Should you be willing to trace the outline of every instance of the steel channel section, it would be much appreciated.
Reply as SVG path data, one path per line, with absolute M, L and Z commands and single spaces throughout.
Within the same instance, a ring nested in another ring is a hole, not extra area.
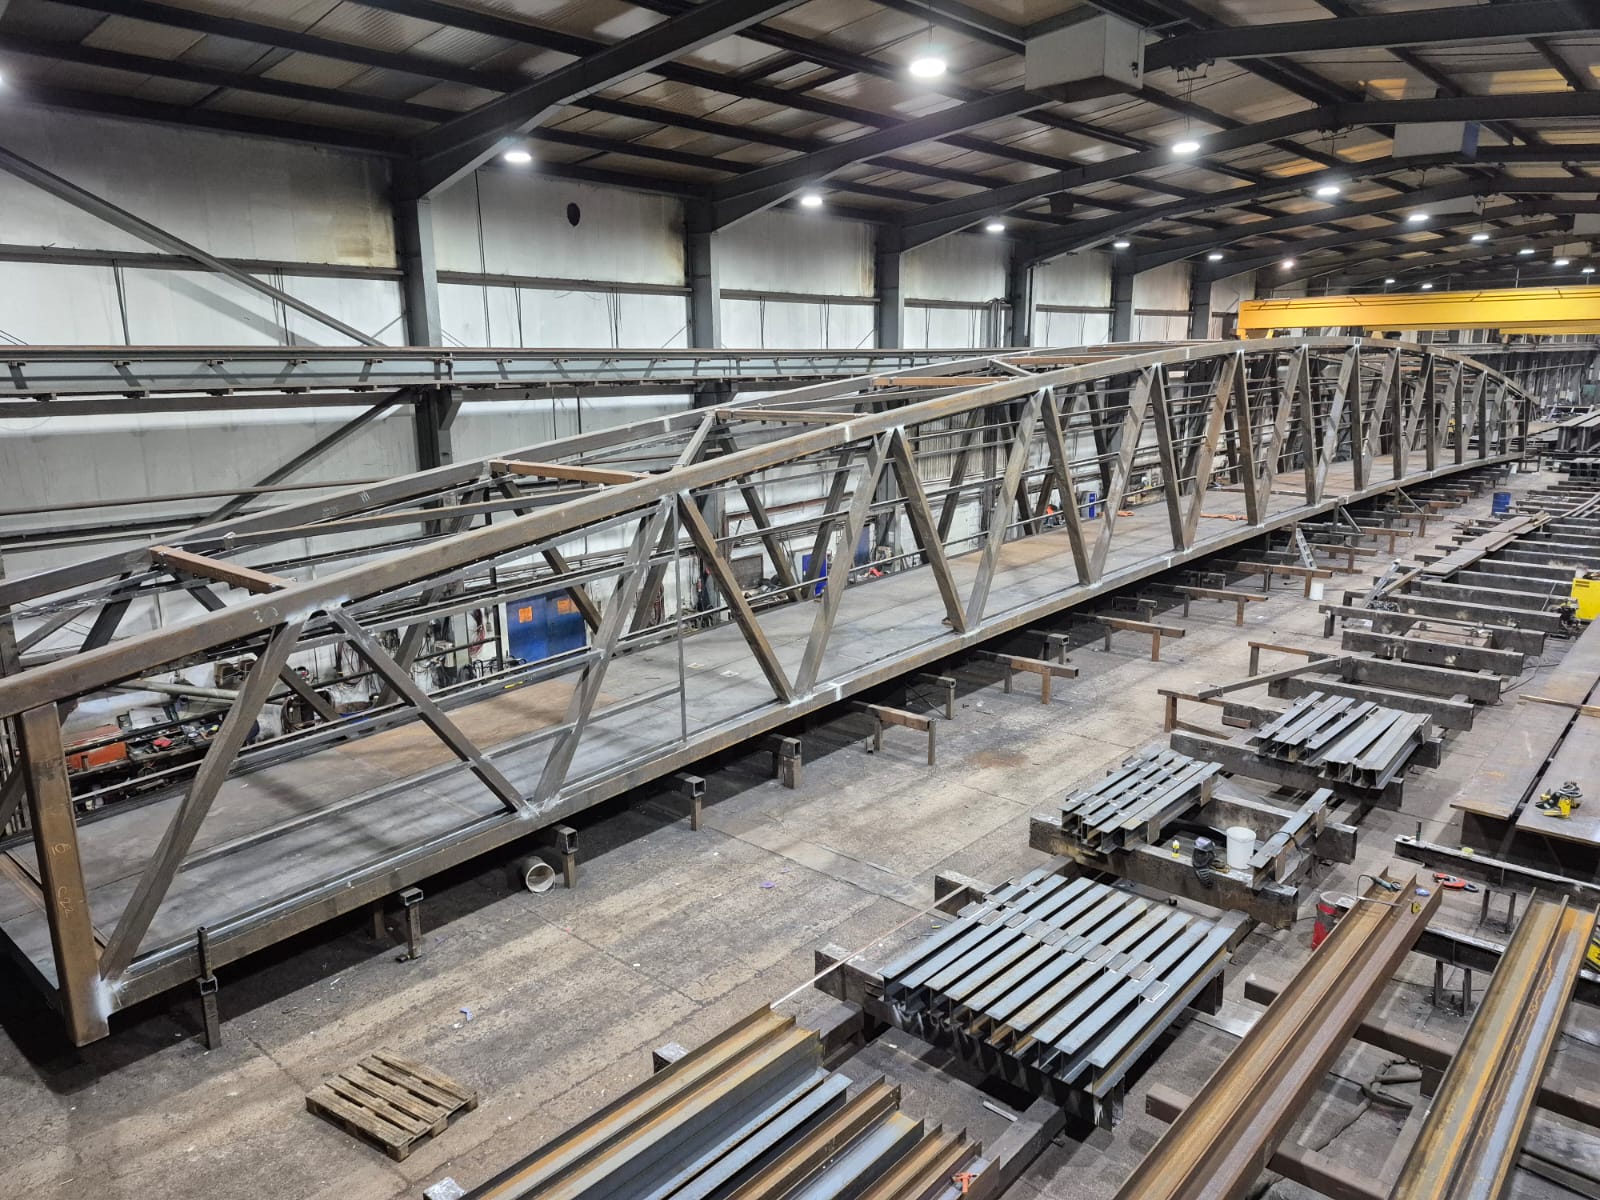
M 1064 389 L 1100 378 L 1204 361 L 1221 353 L 1213 347 L 1187 345 L 963 390 L 816 428 L 630 483 L 582 492 L 564 504 L 378 559 L 367 564 L 233 605 L 196 621 L 147 634 L 0 682 L 0 708 L 8 712 L 35 692 L 57 699 L 216 647 L 226 652 L 249 646 L 263 623 L 274 624 L 286 613 L 429 586 L 426 581 L 600 522 L 625 518 L 667 495 L 726 483 L 801 457 L 848 449 L 868 437 L 1021 399 L 1045 386 Z M 550 822 L 795 718 L 800 714 L 1140 578 L 1260 535 L 1262 526 L 1229 531 L 1184 550 L 1122 569 L 1044 600 L 987 615 L 975 628 L 909 650 L 891 660 L 849 668 L 794 704 L 768 706 L 702 728 L 694 739 L 626 760 L 569 784 L 539 819 Z M 520 835 L 524 830 L 506 818 L 490 816 L 252 911 L 219 920 L 214 941 L 215 961 L 222 964 Z M 136 959 L 115 990 L 111 1003 L 118 1008 L 193 976 L 193 948 L 175 945 L 151 949 Z M 431 494 L 438 486 L 471 487 L 479 469 L 457 466 L 335 497 L 322 511 L 339 515 Z M 666 419 L 643 423 L 637 435 L 610 431 L 560 443 L 560 456 L 609 451 L 656 437 L 692 434 L 701 424 Z M 807 387 L 780 399 L 781 408 L 828 401 L 863 388 L 862 380 Z M 1356 493 L 1271 517 L 1270 528 L 1392 488 L 1387 480 Z M 23 582 L 23 595 L 41 595 L 92 578 L 70 570 Z M 274 518 L 255 515 L 225 523 L 229 532 L 271 528 Z M 1304 352 L 1348 351 L 1348 339 L 1311 339 L 1301 344 Z M 100 561 L 97 571 L 127 571 L 139 552 Z M 1243 344 L 1226 352 L 1277 354 L 1282 343 Z M 1450 473 L 1454 466 L 1412 477 L 1409 482 Z M 555 457 L 547 446 L 528 457 Z M 952 370 L 983 368 L 958 363 Z
M 1492 981 L 1432 1101 L 1415 1144 L 1392 1191 L 1390 1200 L 1498 1200 L 1507 1190 L 1551 1054 L 1560 1035 L 1563 1015 L 1595 927 L 1595 911 L 1563 901 L 1532 901 L 1494 972 Z
M 1416 877 L 1399 875 L 1400 891 L 1391 895 L 1374 884 L 1224 1062 L 1192 1104 L 1174 1122 L 1117 1193 L 1118 1200 L 1239 1200 L 1249 1192 L 1275 1147 L 1286 1136 L 1299 1113 L 1438 907 L 1441 891 L 1432 888 L 1425 897 L 1415 895 Z
M 1123 1075 L 1138 1056 L 1221 970 L 1239 919 L 1234 915 L 1215 922 L 1084 878 L 1029 877 L 963 909 L 951 927 L 882 968 L 883 992 L 898 1025 L 937 1043 L 952 1045 L 963 1058 L 1037 1093 L 1075 1104 L 1086 1114 L 1109 1122 L 1110 1107 L 1102 1102 L 1117 1095 Z

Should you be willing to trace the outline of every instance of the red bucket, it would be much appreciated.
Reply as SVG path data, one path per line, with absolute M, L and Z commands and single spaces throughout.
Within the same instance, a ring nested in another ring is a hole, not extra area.
M 1311 944 L 1313 949 L 1319 948 L 1332 932 L 1343 912 L 1340 895 L 1332 892 L 1324 892 L 1319 897 L 1315 906 L 1315 916 Z

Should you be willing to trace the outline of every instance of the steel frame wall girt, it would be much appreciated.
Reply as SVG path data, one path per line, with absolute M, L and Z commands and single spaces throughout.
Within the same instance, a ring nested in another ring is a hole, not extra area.
M 589 95 L 795 7 L 804 0 L 707 0 L 682 14 L 546 74 L 537 81 L 417 137 L 415 147 L 419 167 L 418 194 L 430 195 L 469 174 L 490 158 L 510 139 L 534 129 L 552 110 Z

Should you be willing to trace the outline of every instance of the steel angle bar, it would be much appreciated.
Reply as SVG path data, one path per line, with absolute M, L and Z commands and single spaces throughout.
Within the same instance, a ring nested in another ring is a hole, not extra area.
M 1497 1200 L 1506 1192 L 1551 1053 L 1560 1035 L 1563 1015 L 1595 928 L 1595 912 L 1563 901 L 1533 900 L 1493 974 L 1492 981 L 1434 1097 L 1416 1141 L 1391 1194 L 1392 1200 Z
M 1335 1058 L 1438 907 L 1441 891 L 1432 888 L 1426 897 L 1415 895 L 1415 876 L 1396 877 L 1401 889 L 1392 895 L 1374 884 L 1249 1032 L 1212 1077 L 1201 1094 L 1166 1132 L 1118 1191 L 1119 1200 L 1240 1200 L 1248 1191 Z

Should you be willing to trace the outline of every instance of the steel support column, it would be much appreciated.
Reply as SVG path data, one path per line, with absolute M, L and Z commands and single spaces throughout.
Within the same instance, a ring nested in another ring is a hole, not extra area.
M 688 342 L 691 347 L 709 349 L 718 347 L 721 343 L 720 324 L 720 281 L 709 204 L 692 202 L 685 206 L 685 267 L 689 291 L 688 306 Z
M 1189 311 L 1187 336 L 1191 339 L 1202 340 L 1211 338 L 1211 280 L 1197 268 L 1191 268 L 1189 290 Z
M 880 348 L 901 347 L 904 339 L 904 296 L 901 279 L 902 255 L 897 231 L 890 227 L 880 227 L 877 234 L 874 258 L 874 273 L 876 345 Z
M 1015 347 L 1027 347 L 1033 344 L 1032 337 L 1034 314 L 1033 280 L 1033 266 L 1024 256 L 1019 246 L 1012 251 L 1008 264 L 1005 302 L 1010 315 L 1006 344 Z
M 443 346 L 443 335 L 434 233 L 430 198 L 410 196 L 408 182 L 398 178 L 396 187 L 408 189 L 393 200 L 397 255 L 402 273 L 405 336 L 409 346 Z M 397 175 L 404 174 L 397 167 Z
M 1130 262 L 1119 260 L 1113 263 L 1111 276 L 1110 299 L 1111 307 L 1110 342 L 1126 342 L 1132 340 L 1134 271 Z

